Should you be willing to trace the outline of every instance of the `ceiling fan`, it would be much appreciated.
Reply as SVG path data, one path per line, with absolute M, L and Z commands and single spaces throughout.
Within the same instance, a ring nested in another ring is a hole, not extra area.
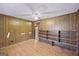
M 34 9 L 31 5 L 27 4 L 29 5 L 27 5 L 32 12 L 31 14 L 25 14 L 27 13 L 23 14 L 17 16 L 23 16 L 32 17 L 36 20 L 39 20 L 41 16 L 40 12 L 35 10 Z
M 39 12 L 39 11 L 34 9 L 30 4 L 26 4 L 26 7 L 30 7 L 28 8 L 33 12 L 30 14 L 25 14 L 27 13 L 23 14 L 17 16 L 21 16 L 32 17 L 36 20 L 39 20 L 41 16 L 43 16 L 45 14 L 51 14 L 55 12 Z M 43 9 L 47 9 L 48 8 L 44 6 L 46 5 L 42 5 L 46 8 Z M 42 6 L 39 6 L 40 9 Z
M 51 14 L 57 14 L 62 11 L 66 12 L 63 10 L 58 10 L 45 12 L 39 12 L 39 11 L 34 9 L 30 4 L 26 4 L 26 8 L 28 5 L 29 9 L 33 12 L 30 14 L 25 14 L 27 13 L 19 15 L 20 16 L 22 16 L 33 17 L 33 19 L 38 20 L 42 17 L 40 16 Z M 42 7 L 41 5 L 39 8 Z M 46 9 L 48 9 L 47 6 Z M 44 6 L 45 6 L 45 5 L 44 4 Z M 68 11 L 68 10 L 67 9 L 67 11 Z

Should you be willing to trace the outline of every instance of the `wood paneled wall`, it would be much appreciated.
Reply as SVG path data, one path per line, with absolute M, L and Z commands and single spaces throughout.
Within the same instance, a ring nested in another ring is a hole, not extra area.
M 18 42 L 29 39 L 32 37 L 32 22 L 25 20 L 13 17 L 4 15 L 0 15 L 0 46 L 2 47 L 6 46 L 17 43 Z M 10 34 L 9 38 L 7 38 L 7 35 L 9 32 Z
M 55 31 L 53 30 L 57 31 L 55 30 L 60 31 L 58 30 L 63 31 L 69 31 L 70 30 L 75 31 L 76 29 L 76 13 L 73 13 L 69 14 L 56 17 L 49 18 L 47 19 L 43 19 L 40 21 L 39 28 L 41 30 L 50 30 L 50 31 L 52 30 Z
M 78 9 L 77 16 L 77 47 L 78 47 L 76 52 L 79 57 L 79 11 Z
M 53 35 L 52 35 L 52 42 L 54 40 L 56 41 L 54 38 L 55 36 L 54 35 L 55 35 L 55 33 L 58 33 L 59 30 L 61 32 L 61 38 L 60 39 L 61 41 L 59 42 L 57 41 L 57 43 L 54 43 L 59 46 L 65 47 L 75 51 L 76 52 L 77 47 L 78 48 L 79 44 L 78 44 L 78 46 L 77 46 L 77 35 L 76 35 L 76 32 L 77 32 L 77 18 L 78 17 L 77 14 L 78 12 L 67 14 L 60 16 L 49 18 L 48 19 L 41 19 L 39 24 L 39 30 L 41 30 L 41 31 L 48 31 L 51 32 Z M 40 36 L 41 40 L 43 40 Z M 57 34 L 57 37 L 58 37 L 58 34 Z M 50 38 L 48 39 L 49 40 Z M 50 35 L 49 35 L 50 36 Z M 45 40 L 45 39 L 44 39 Z M 62 43 L 62 44 L 61 44 Z
M 5 41 L 6 43 L 5 34 L 5 23 L 4 16 L 0 15 L 0 47 L 5 46 L 6 45 Z M 3 45 L 3 43 L 4 43 L 4 44 Z

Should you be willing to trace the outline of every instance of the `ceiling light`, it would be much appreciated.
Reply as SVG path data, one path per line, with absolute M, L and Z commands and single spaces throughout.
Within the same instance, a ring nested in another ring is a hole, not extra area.
M 34 18 L 35 20 L 39 20 L 39 17 L 35 16 Z

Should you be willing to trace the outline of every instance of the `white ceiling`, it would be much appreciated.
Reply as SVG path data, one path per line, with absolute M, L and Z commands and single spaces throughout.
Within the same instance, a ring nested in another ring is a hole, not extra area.
M 35 12 L 39 12 L 40 13 L 40 17 L 41 19 L 53 17 L 66 14 L 70 13 L 75 12 L 79 9 L 79 4 L 77 3 L 0 3 L 0 13 L 3 14 L 13 16 L 20 18 L 27 19 L 32 21 L 36 21 L 37 19 L 33 19 L 35 18 L 31 15 L 29 15 Z M 23 17 L 23 15 L 24 15 L 24 16 Z M 27 16 L 28 15 L 30 16 Z M 38 20 L 39 20 L 40 19 L 38 19 Z

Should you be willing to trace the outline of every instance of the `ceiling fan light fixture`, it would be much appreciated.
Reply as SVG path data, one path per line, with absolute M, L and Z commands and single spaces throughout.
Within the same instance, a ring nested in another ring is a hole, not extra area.
M 35 16 L 34 18 L 35 20 L 39 20 L 39 17 Z

